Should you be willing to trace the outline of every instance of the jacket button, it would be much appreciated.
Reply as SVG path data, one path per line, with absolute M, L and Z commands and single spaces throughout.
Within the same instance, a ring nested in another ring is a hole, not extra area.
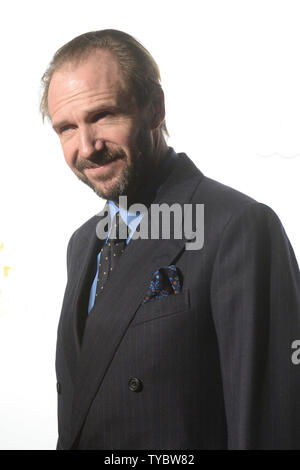
M 59 394 L 61 393 L 61 386 L 60 382 L 57 382 L 56 387 L 58 395 Z
M 139 392 L 141 391 L 143 387 L 142 382 L 140 379 L 136 378 L 130 378 L 128 383 L 128 387 L 130 391 L 135 392 Z

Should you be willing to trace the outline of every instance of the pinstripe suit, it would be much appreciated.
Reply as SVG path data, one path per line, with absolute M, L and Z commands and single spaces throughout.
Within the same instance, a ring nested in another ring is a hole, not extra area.
M 290 244 L 278 217 L 270 208 L 234 190 L 204 176 L 184 154 L 180 154 L 155 203 L 205 204 L 205 241 L 202 250 L 185 250 L 186 239 L 156 240 L 131 240 L 106 286 L 102 297 L 86 320 L 87 302 L 96 252 L 99 248 L 95 228 L 100 217 L 94 216 L 72 235 L 68 248 L 68 280 L 58 329 L 56 363 L 58 394 L 59 449 L 211 449 L 300 448 L 300 370 L 291 361 L 291 343 L 300 337 L 300 317 L 299 270 Z M 174 263 L 183 275 L 182 293 L 142 304 L 154 270 Z M 142 387 L 138 390 L 129 386 L 130 377 L 138 380 Z

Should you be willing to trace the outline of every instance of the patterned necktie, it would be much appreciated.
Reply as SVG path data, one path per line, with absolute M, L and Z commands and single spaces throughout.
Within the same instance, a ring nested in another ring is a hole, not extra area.
M 104 286 L 109 278 L 112 272 L 115 268 L 120 257 L 124 251 L 126 246 L 127 232 L 127 225 L 123 222 L 122 217 L 119 216 L 119 212 L 118 211 L 113 220 L 110 235 L 105 245 L 102 247 L 101 252 L 98 274 L 96 293 L 96 298 L 103 292 Z

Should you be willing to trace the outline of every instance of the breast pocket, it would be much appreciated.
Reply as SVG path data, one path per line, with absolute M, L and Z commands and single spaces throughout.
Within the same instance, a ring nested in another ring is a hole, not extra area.
M 178 294 L 172 294 L 168 296 L 145 303 L 141 304 L 131 324 L 131 327 L 138 325 L 138 324 L 154 320 L 163 317 L 168 316 L 182 312 L 187 311 L 190 307 L 190 298 L 188 289 L 184 289 Z

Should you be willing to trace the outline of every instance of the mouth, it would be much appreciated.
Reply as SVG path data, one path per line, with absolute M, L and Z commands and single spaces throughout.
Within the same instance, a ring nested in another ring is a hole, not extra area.
M 117 164 L 116 163 L 121 159 L 118 157 L 111 160 L 108 162 L 102 163 L 98 165 L 94 165 L 93 167 L 87 168 L 84 170 L 89 174 L 93 174 L 97 175 L 107 171 Z

